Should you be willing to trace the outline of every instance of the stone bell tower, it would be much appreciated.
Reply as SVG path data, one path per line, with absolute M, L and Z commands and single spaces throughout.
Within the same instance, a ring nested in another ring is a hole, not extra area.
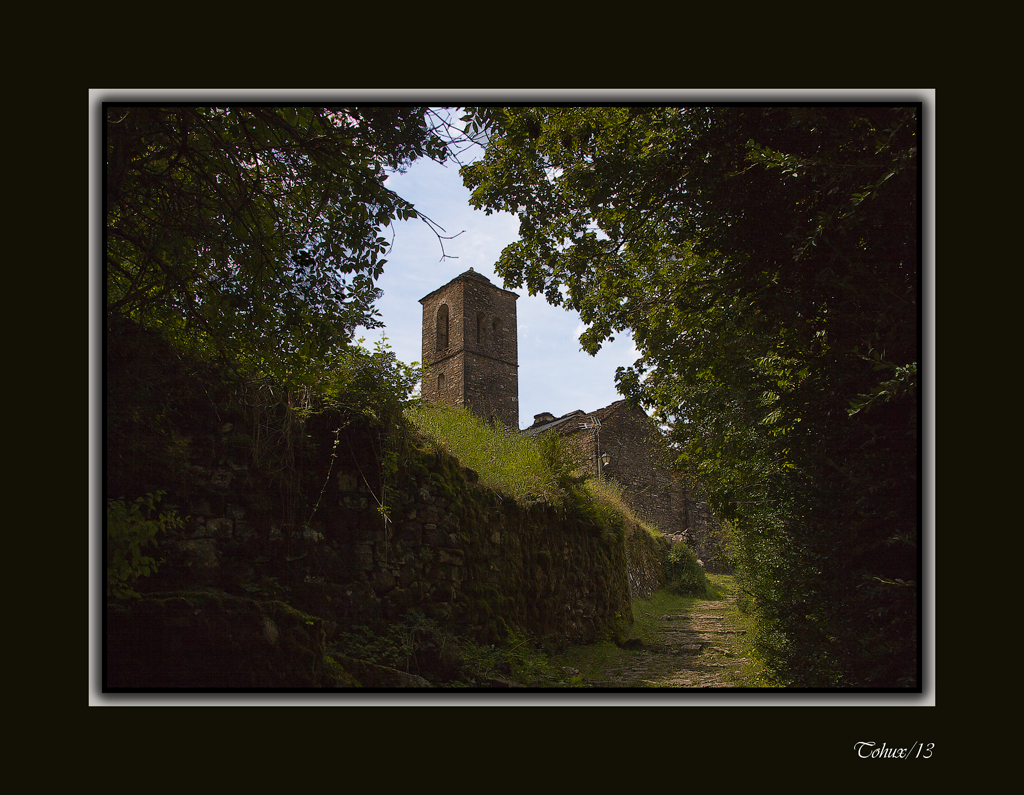
M 422 361 L 427 370 L 422 386 L 422 399 L 429 403 L 466 407 L 485 420 L 500 423 L 515 430 L 519 428 L 516 294 L 495 286 L 486 277 L 470 269 L 421 299 L 423 309 L 422 332 Z

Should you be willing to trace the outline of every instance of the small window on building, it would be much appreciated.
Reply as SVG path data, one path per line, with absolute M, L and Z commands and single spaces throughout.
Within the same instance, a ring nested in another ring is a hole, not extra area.
M 440 373 L 437 380 L 437 389 L 439 394 L 443 393 L 444 388 L 445 384 L 445 375 Z
M 442 304 L 437 313 L 436 326 L 436 349 L 441 352 L 448 347 L 449 341 L 449 312 L 447 304 Z

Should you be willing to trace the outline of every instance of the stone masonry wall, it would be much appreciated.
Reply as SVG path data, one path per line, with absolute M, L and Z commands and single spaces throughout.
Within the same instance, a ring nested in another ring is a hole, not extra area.
M 632 620 L 631 595 L 644 595 L 661 572 L 645 538 L 613 534 L 572 512 L 542 504 L 525 507 L 479 486 L 474 473 L 414 438 L 392 438 L 380 427 L 348 425 L 338 434 L 341 417 L 318 413 L 296 432 L 293 448 L 273 450 L 274 418 L 261 418 L 262 428 L 252 428 L 214 373 L 204 376 L 141 332 L 108 342 L 107 498 L 131 501 L 145 493 L 165 492 L 160 510 L 176 509 L 185 526 L 159 537 L 159 571 L 132 584 L 145 598 L 164 601 L 184 592 L 218 594 L 216 614 L 229 633 L 237 611 L 228 597 L 283 603 L 315 618 L 327 641 L 348 628 L 394 624 L 414 611 L 492 643 L 510 632 L 527 633 L 554 643 L 584 643 L 603 637 Z M 399 452 L 397 469 L 385 472 L 380 465 L 388 448 Z M 246 619 L 256 630 L 268 623 L 254 613 Z
M 663 444 L 649 418 L 640 409 L 632 409 L 621 401 L 610 411 L 595 413 L 605 413 L 598 431 L 600 451 L 608 453 L 611 457 L 602 474 L 624 486 L 629 503 L 638 516 L 654 524 L 665 534 L 684 534 L 686 529 L 685 492 L 679 480 L 672 476 L 662 455 Z
M 168 484 L 165 505 L 176 505 L 188 518 L 185 529 L 161 540 L 159 554 L 163 561 L 157 574 L 138 583 L 139 590 L 151 593 L 205 587 L 241 595 L 281 599 L 299 610 L 322 619 L 328 641 L 339 630 L 360 625 L 379 626 L 398 621 L 411 609 L 491 643 L 513 631 L 564 643 L 587 643 L 632 620 L 631 593 L 644 559 L 629 569 L 626 543 L 580 518 L 543 504 L 526 508 L 477 485 L 475 475 L 449 456 L 410 446 L 384 490 L 377 455 L 382 441 L 373 429 L 351 429 L 343 434 L 331 464 L 331 435 L 311 426 L 314 448 L 304 462 L 311 488 L 291 516 L 246 455 L 245 428 L 224 425 L 208 441 L 192 440 L 190 448 L 206 452 L 189 464 L 180 483 Z
M 574 418 L 558 426 L 557 430 L 575 450 L 580 460 L 596 474 L 614 481 L 623 487 L 627 503 L 638 517 L 655 525 L 666 535 L 685 537 L 687 526 L 687 490 L 668 467 L 662 454 L 662 444 L 652 423 L 642 411 L 628 407 L 623 400 L 603 409 Z M 599 459 L 603 452 L 610 456 L 609 464 L 602 466 Z
M 660 588 L 666 584 L 664 569 L 664 563 L 670 543 L 664 538 L 656 539 L 640 526 L 635 526 L 627 529 L 626 538 L 626 553 L 631 599 L 649 599 Z
M 588 414 L 581 412 L 553 426 L 551 431 L 561 434 L 585 468 L 622 486 L 625 500 L 638 517 L 657 526 L 672 543 L 686 543 L 704 563 L 707 570 L 716 573 L 731 573 L 732 569 L 723 528 L 697 490 L 675 473 L 669 465 L 663 441 L 649 418 L 639 409 L 630 408 L 624 400 Z M 610 456 L 609 464 L 603 466 L 599 463 L 602 452 Z

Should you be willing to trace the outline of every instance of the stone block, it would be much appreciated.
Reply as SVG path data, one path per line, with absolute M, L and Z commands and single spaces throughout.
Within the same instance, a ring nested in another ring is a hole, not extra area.
M 386 594 L 395 588 L 397 584 L 396 578 L 391 571 L 385 569 L 375 571 L 371 577 L 371 582 L 375 591 L 379 594 Z
M 189 512 L 195 516 L 201 516 L 203 517 L 212 515 L 213 512 L 209 502 L 205 499 L 196 499 L 191 505 Z
M 365 495 L 350 493 L 343 493 L 339 499 L 339 504 L 344 507 L 350 510 L 363 511 L 367 509 L 369 505 L 368 499 Z
M 418 581 L 420 574 L 420 568 L 411 564 L 407 564 L 400 567 L 398 577 L 399 585 L 404 588 L 408 588 Z
M 464 562 L 464 551 L 457 549 L 441 549 L 437 551 L 437 562 L 444 564 L 451 564 L 457 566 L 462 566 Z
M 362 544 L 357 547 L 356 551 L 357 563 L 357 568 L 362 571 L 371 571 L 374 567 L 374 558 L 372 545 L 366 544 Z
M 417 547 L 423 544 L 423 528 L 421 524 L 417 522 L 405 522 L 397 526 L 395 533 L 395 538 L 396 542 L 400 542 L 413 547 Z
M 205 535 L 214 538 L 230 538 L 233 533 L 233 523 L 231 519 L 225 518 L 211 518 L 206 520 L 206 526 Z
M 215 539 L 200 539 L 182 540 L 175 543 L 176 549 L 185 567 L 197 572 L 216 569 L 220 564 L 217 552 L 217 545 Z

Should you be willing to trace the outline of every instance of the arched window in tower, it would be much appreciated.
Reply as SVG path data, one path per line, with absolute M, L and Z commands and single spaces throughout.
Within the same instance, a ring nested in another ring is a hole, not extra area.
M 477 317 L 476 332 L 476 342 L 481 345 L 485 340 L 485 321 L 483 313 L 478 313 Z
M 438 377 L 437 382 L 437 387 L 438 395 L 443 398 L 443 395 L 445 383 L 445 377 L 444 373 L 440 373 Z
M 449 341 L 449 312 L 447 304 L 442 304 L 438 310 L 436 322 L 436 351 L 442 351 L 448 347 Z

